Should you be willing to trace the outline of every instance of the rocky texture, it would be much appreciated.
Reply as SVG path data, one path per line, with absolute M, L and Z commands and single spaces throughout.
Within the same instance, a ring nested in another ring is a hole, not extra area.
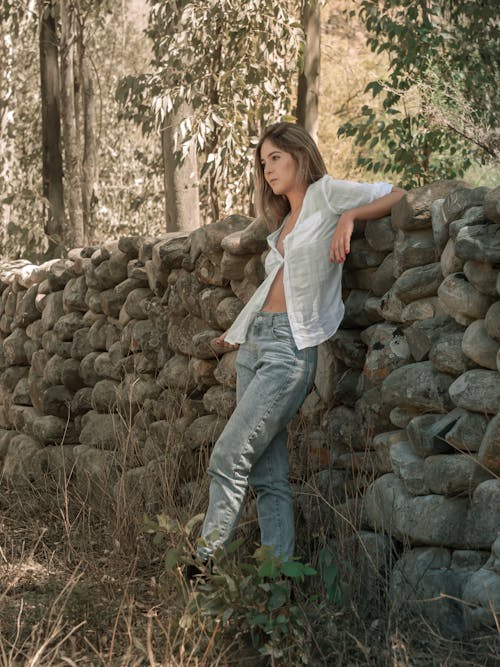
M 396 561 L 390 575 L 392 604 L 424 613 L 441 631 L 458 636 L 493 624 L 492 609 L 499 609 L 500 545 L 497 535 L 500 522 L 499 452 L 500 360 L 499 189 L 471 188 L 458 181 L 441 181 L 410 192 L 394 209 L 391 217 L 358 224 L 343 275 L 345 316 L 339 331 L 319 347 L 315 386 L 288 429 L 294 479 L 305 477 L 308 490 L 298 501 L 306 519 L 300 527 L 329 532 L 338 517 L 360 505 L 359 494 L 364 496 L 362 541 L 371 557 L 361 571 L 367 591 L 378 576 L 377 558 Z M 176 472 L 180 497 L 188 502 L 215 442 L 236 404 L 236 352 L 213 347 L 212 341 L 230 326 L 263 279 L 268 229 L 263 220 L 234 215 L 190 233 L 176 233 L 157 238 L 130 236 L 87 249 L 70 251 L 67 259 L 50 261 L 38 267 L 22 260 L 0 264 L 0 461 L 3 482 L 28 488 L 51 477 L 76 486 L 80 495 L 99 510 L 125 492 L 144 509 L 155 508 L 161 496 L 161 475 L 165 462 Z M 310 486 L 315 485 L 328 502 L 311 501 Z

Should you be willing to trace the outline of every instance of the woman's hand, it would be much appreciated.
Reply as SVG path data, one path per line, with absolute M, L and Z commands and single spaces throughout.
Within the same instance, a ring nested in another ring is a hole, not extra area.
M 227 351 L 231 350 L 235 350 L 239 348 L 239 344 L 232 344 L 225 342 L 225 338 L 228 332 L 226 331 L 218 337 L 214 339 L 212 339 L 211 343 L 212 347 L 223 349 L 227 350 Z
M 335 261 L 340 264 L 344 262 L 348 253 L 350 252 L 350 242 L 354 227 L 355 218 L 353 212 L 349 211 L 346 211 L 340 216 L 332 238 L 330 249 L 330 261 L 333 262 Z

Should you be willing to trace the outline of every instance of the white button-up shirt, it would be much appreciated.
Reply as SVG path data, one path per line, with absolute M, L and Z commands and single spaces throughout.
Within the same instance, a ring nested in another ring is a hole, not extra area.
M 266 278 L 254 293 L 227 332 L 225 340 L 232 344 L 245 342 L 248 329 L 256 313 L 262 309 L 271 286 L 280 268 L 284 265 L 283 276 L 284 289 L 288 316 L 294 340 L 298 350 L 318 345 L 331 337 L 337 330 L 343 318 L 344 310 L 341 294 L 342 265 L 331 261 L 329 257 L 331 240 L 340 215 L 345 211 L 367 204 L 389 193 L 393 185 L 386 183 L 358 183 L 333 179 L 329 174 L 308 186 L 299 216 L 293 229 L 284 239 L 284 258 L 276 246 L 283 224 L 266 238 L 270 249 L 265 261 Z

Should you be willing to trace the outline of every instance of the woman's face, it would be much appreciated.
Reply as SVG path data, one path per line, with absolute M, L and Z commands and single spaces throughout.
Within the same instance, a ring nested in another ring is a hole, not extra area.
M 265 179 L 273 191 L 274 195 L 287 195 L 298 188 L 298 178 L 297 180 L 298 169 L 297 164 L 291 154 L 284 151 L 276 146 L 267 138 L 261 146 L 260 157 Z

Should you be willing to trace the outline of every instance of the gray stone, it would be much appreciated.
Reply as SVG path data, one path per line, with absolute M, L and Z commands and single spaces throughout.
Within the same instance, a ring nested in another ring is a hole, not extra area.
M 500 186 L 491 189 L 485 194 L 484 203 L 485 214 L 488 219 L 496 223 L 500 223 Z
M 464 547 L 464 520 L 468 506 L 468 498 L 452 498 L 436 495 L 412 496 L 406 489 L 402 481 L 394 474 L 386 474 L 374 481 L 366 490 L 364 502 L 364 518 L 370 528 L 376 531 L 382 530 L 392 535 L 398 540 L 435 546 L 445 545 Z M 476 494 L 482 485 L 476 488 Z
M 392 469 L 395 474 L 402 480 L 407 490 L 413 495 L 425 495 L 429 493 L 429 488 L 424 479 L 424 459 L 420 456 L 416 455 L 408 442 L 402 441 L 392 445 L 389 452 Z
M 174 352 L 192 356 L 194 355 L 193 342 L 193 337 L 197 334 L 207 330 L 207 324 L 199 318 L 189 315 L 182 318 L 171 318 L 168 327 L 168 347 Z
M 449 333 L 463 332 L 463 329 L 450 317 L 439 316 L 428 320 L 416 322 L 410 326 L 404 329 L 405 336 L 408 342 L 411 354 L 416 361 L 422 361 L 427 357 L 434 343 L 438 342 L 443 336 Z
M 380 304 L 378 312 L 381 318 L 391 322 L 402 322 L 402 315 L 405 305 L 396 295 L 393 286 L 381 297 Z M 368 327 L 368 324 L 363 325 Z
M 64 342 L 60 340 L 53 330 L 45 332 L 42 336 L 42 341 L 41 341 L 43 349 L 51 355 L 56 354 L 68 358 L 71 356 L 72 343 L 68 341 Z
M 500 300 L 491 305 L 486 314 L 485 319 L 485 325 L 486 331 L 489 337 L 495 340 L 500 342 Z
M 214 376 L 214 372 L 217 367 L 217 360 L 211 360 L 191 358 L 189 362 L 189 372 L 194 385 L 199 389 L 204 389 L 218 383 Z
M 230 286 L 232 290 L 235 294 L 242 302 L 246 304 L 251 298 L 255 292 L 257 288 L 255 282 L 248 279 L 247 277 L 242 280 L 230 280 Z
M 345 406 L 339 406 L 328 410 L 324 415 L 321 424 L 321 428 L 325 433 L 327 438 L 327 442 L 332 441 L 336 447 L 340 447 L 343 451 L 343 453 L 347 450 L 360 450 L 365 446 L 366 438 L 358 416 L 355 411 Z
M 66 284 L 63 291 L 63 307 L 66 312 L 77 311 L 85 312 L 87 309 L 87 305 L 85 301 L 85 297 L 87 289 L 87 286 L 84 275 L 79 277 L 70 279 Z
M 331 342 L 328 340 L 318 346 L 318 361 L 314 383 L 319 395 L 324 403 L 332 403 L 336 383 L 341 374 L 346 371 L 346 366 L 334 355 Z
M 118 382 L 108 379 L 107 379 L 97 381 L 92 390 L 91 403 L 94 410 L 101 413 L 106 413 L 115 411 L 120 401 L 120 386 Z
M 475 367 L 476 365 L 469 357 L 465 356 L 462 350 L 462 343 L 464 336 L 463 332 L 445 334 L 434 343 L 429 353 L 429 358 L 434 367 L 440 371 L 454 376 L 458 376 L 470 369 Z
M 231 415 L 236 405 L 236 393 L 233 389 L 216 385 L 208 388 L 203 397 L 203 404 L 207 412 L 216 414 L 225 419 L 228 419 Z
M 448 389 L 454 378 L 448 375 L 435 370 L 430 362 L 426 361 L 412 364 L 408 364 L 391 372 L 382 384 L 382 398 L 385 403 L 393 407 L 397 405 L 404 408 L 427 410 L 440 410 L 444 411 L 452 407 Z
M 479 292 L 495 297 L 497 296 L 496 287 L 496 282 L 499 271 L 493 267 L 491 263 L 473 260 L 468 260 L 464 263 L 463 270 L 468 280 Z
M 189 360 L 187 356 L 179 354 L 175 354 L 172 358 L 168 360 L 164 367 L 160 372 L 157 379 L 159 385 L 164 388 L 178 389 L 182 391 L 188 391 L 194 389 L 191 376 L 189 372 Z
M 40 442 L 29 436 L 20 434 L 15 436 L 10 440 L 7 452 L 5 456 L 2 472 L 2 476 L 5 481 L 17 487 L 31 484 L 41 477 L 41 470 L 35 458 L 36 453 L 41 449 Z
M 245 229 L 232 233 L 224 237 L 221 242 L 221 247 L 231 253 L 237 255 L 243 255 L 253 253 L 259 253 L 267 248 L 267 243 L 266 238 L 270 231 L 264 218 L 257 217 L 256 219 L 249 223 Z
M 392 224 L 391 217 L 388 216 L 380 219 L 370 221 L 366 226 L 364 234 L 370 246 L 375 250 L 381 252 L 391 251 L 393 249 L 394 241 L 396 234 Z
M 476 412 L 494 414 L 500 411 L 500 384 L 497 371 L 478 369 L 474 369 L 466 372 L 456 379 L 449 387 L 449 393 L 452 401 L 459 407 Z
M 451 239 L 455 240 L 458 233 L 464 226 L 471 225 L 482 224 L 486 220 L 483 206 L 475 206 L 466 210 L 461 218 L 453 221 L 449 224 L 449 234 Z
M 94 368 L 97 375 L 102 378 L 109 378 L 113 380 L 120 381 L 122 376 L 122 367 L 120 363 L 117 363 L 110 358 L 110 352 L 103 352 L 97 356 L 94 361 Z
M 80 374 L 80 361 L 73 359 L 66 359 L 63 364 L 61 376 L 61 383 L 72 393 L 73 393 L 83 387 L 84 383 Z
M 238 352 L 237 350 L 224 354 L 221 359 L 220 359 L 214 372 L 214 377 L 222 386 L 228 386 L 232 388 L 236 388 L 236 359 Z
M 497 474 L 500 473 L 500 414 L 497 414 L 492 418 L 482 439 L 478 454 L 478 459 L 482 465 L 492 472 Z
M 204 253 L 209 257 L 216 256 L 220 256 L 221 246 L 222 240 L 228 235 L 238 231 L 243 231 L 252 220 L 247 217 L 239 215 L 231 215 L 222 220 L 197 229 L 189 235 L 190 244 L 189 255 L 193 265 L 200 254 Z
M 424 460 L 424 477 L 425 483 L 432 493 L 441 494 L 447 496 L 452 496 L 465 493 L 470 496 L 475 488 L 482 482 L 490 478 L 491 474 L 484 469 L 473 456 L 467 456 L 459 454 L 444 454 L 430 456 Z
M 364 239 L 356 239 L 352 241 L 349 255 L 347 257 L 345 265 L 346 270 L 350 271 L 360 269 L 364 269 L 379 266 L 383 260 L 387 252 L 378 251 L 374 250 L 372 246 Z
M 458 234 L 455 241 L 455 248 L 457 256 L 467 260 L 487 261 L 493 263 L 500 263 L 500 227 L 494 223 L 479 224 L 481 225 L 466 226 L 461 229 Z
M 229 281 L 222 274 L 220 267 L 220 261 L 213 261 L 208 257 L 204 255 L 200 255 L 196 261 L 195 264 L 194 274 L 198 282 L 203 285 L 222 286 L 227 286 Z
M 225 427 L 226 421 L 217 415 L 211 414 L 202 416 L 194 420 L 185 431 L 183 439 L 187 446 L 194 450 L 215 443 Z
M 468 188 L 462 187 L 449 194 L 446 198 L 443 204 L 443 213 L 448 224 L 462 217 L 466 210 L 470 208 L 483 205 L 485 196 L 488 191 L 488 187 Z
M 489 422 L 488 418 L 481 414 L 462 410 L 462 414 L 445 436 L 445 440 L 455 449 L 469 453 L 478 451 Z
M 386 256 L 382 262 L 377 268 L 373 276 L 371 284 L 367 289 L 370 289 L 376 296 L 381 297 L 390 290 L 395 281 L 394 274 L 394 255 L 392 251 Z
M 88 412 L 92 409 L 92 387 L 84 387 L 76 392 L 72 399 L 71 404 L 71 415 L 74 417 L 84 414 Z
M 465 315 L 467 318 L 476 319 L 484 318 L 488 309 L 492 302 L 492 298 L 478 291 L 467 279 L 464 273 L 455 273 L 447 276 L 438 288 L 438 295 L 446 312 L 461 324 L 464 324 L 457 319 L 457 314 Z M 471 324 L 470 320 L 467 324 Z
M 130 317 L 134 319 L 147 319 L 147 313 L 145 312 L 143 304 L 144 300 L 153 296 L 151 290 L 148 288 L 138 288 L 131 291 L 127 296 L 125 301 L 124 308 Z
M 394 247 L 394 276 L 398 277 L 408 269 L 413 267 L 430 264 L 437 261 L 439 258 L 433 235 L 432 230 L 428 229 L 420 229 L 420 230 L 409 232 L 398 231 Z
M 97 351 L 106 351 L 107 348 L 106 343 L 107 330 L 106 325 L 106 317 L 103 315 L 90 326 L 88 334 L 90 343 L 93 349 Z
M 182 263 L 186 256 L 185 249 L 185 244 L 188 233 L 184 231 L 166 234 L 167 238 L 159 242 L 154 243 L 151 252 L 151 258 L 153 265 L 157 271 L 169 271 L 176 268 L 181 268 Z
M 441 316 L 446 315 L 441 303 L 437 297 L 430 297 L 426 298 L 422 298 L 407 304 L 403 309 L 401 313 L 401 321 L 405 324 L 429 319 Z
M 398 407 L 394 407 L 389 414 L 390 423 L 400 429 L 405 429 L 413 418 L 419 414 L 418 411 L 411 410 L 405 409 Z
M 419 188 L 415 188 L 405 194 L 405 196 L 394 206 L 391 214 L 393 226 L 398 229 L 409 230 L 409 231 L 431 227 L 431 211 L 432 203 L 438 199 L 443 199 L 462 185 L 459 181 L 449 180 L 440 180 Z
M 476 572 L 474 572 L 465 584 L 462 598 L 465 604 L 464 612 L 466 628 L 469 632 L 483 631 L 487 628 L 498 629 L 498 618 L 500 614 L 500 575 L 485 568 L 481 568 Z
M 415 416 L 408 424 L 406 428 L 408 437 L 414 452 L 422 457 L 439 454 L 453 452 L 452 448 L 445 439 L 446 435 L 460 417 L 463 412 L 458 409 L 444 415 L 429 413 L 422 415 Z
M 443 277 L 459 272 L 463 269 L 464 260 L 456 256 L 454 240 L 450 238 L 447 243 L 441 254 L 440 261 L 441 269 Z
M 241 311 L 244 306 L 240 299 L 233 297 L 226 297 L 219 302 L 215 310 L 215 318 L 218 326 L 224 331 L 228 329 L 232 324 Z
M 27 363 L 26 352 L 24 346 L 28 338 L 24 329 L 15 329 L 10 335 L 3 340 L 3 353 L 6 365 L 12 366 L 15 365 L 23 365 Z
M 33 423 L 33 429 L 36 434 L 38 440 L 44 445 L 55 444 L 61 445 L 75 444 L 79 442 L 78 435 L 75 430 L 74 423 L 54 416 L 45 415 L 47 416 L 38 416 Z
M 99 356 L 99 352 L 90 352 L 81 360 L 80 367 L 80 374 L 85 385 L 90 387 L 94 386 L 96 382 L 100 379 L 99 375 L 95 372 L 95 359 Z
M 379 385 L 363 392 L 360 398 L 356 401 L 355 410 L 367 438 L 369 434 L 387 431 L 391 426 L 389 418 L 390 407 L 382 399 Z M 364 451 L 364 445 L 360 448 Z
M 464 333 L 462 344 L 462 353 L 478 365 L 496 371 L 496 358 L 500 343 L 489 337 L 485 325 L 485 320 L 480 319 L 470 324 Z
M 409 269 L 400 275 L 394 284 L 394 293 L 399 299 L 405 303 L 409 303 L 418 299 L 436 295 L 439 286 L 443 278 L 440 262 L 436 262 L 425 266 L 421 266 Z
M 71 341 L 75 332 L 82 327 L 82 313 L 74 311 L 63 315 L 55 324 L 53 329 L 55 333 L 60 339 L 62 341 Z
M 193 336 L 193 351 L 196 356 L 201 359 L 212 359 L 218 355 L 215 349 L 211 344 L 213 340 L 219 336 L 222 332 L 217 329 L 206 329 L 206 330 L 198 333 Z
M 72 395 L 63 385 L 57 385 L 46 388 L 42 395 L 43 413 L 47 415 L 51 415 L 65 419 L 67 418 L 69 414 Z
M 13 327 L 26 327 L 31 323 L 38 320 L 40 317 L 40 313 L 36 306 L 36 300 L 38 289 L 35 284 L 27 289 L 27 291 L 23 294 L 18 295 L 18 302 L 20 297 L 20 302 L 16 309 L 15 315 L 12 324 Z
M 345 311 L 342 323 L 342 327 L 349 328 L 354 328 L 359 327 L 364 328 L 381 320 L 382 316 L 378 313 L 375 317 L 369 313 L 366 307 L 370 296 L 370 292 L 361 290 L 351 290 L 345 302 Z
M 489 553 L 484 551 L 468 550 L 462 549 L 464 550 L 454 550 L 452 554 L 451 569 L 475 571 L 484 565 L 488 559 Z
M 29 391 L 28 377 L 25 378 L 21 378 L 16 385 L 13 392 L 12 397 L 13 402 L 18 405 L 22 405 L 31 406 L 31 401 Z
M 349 270 L 344 272 L 342 278 L 342 284 L 345 289 L 353 289 L 370 290 L 375 280 L 378 269 L 376 268 L 365 268 L 367 269 Z M 390 285 L 386 288 L 389 289 Z
M 43 330 L 47 331 L 53 328 L 59 319 L 64 315 L 63 302 L 63 291 L 59 291 L 49 294 L 45 297 L 43 310 L 41 318 Z
M 406 434 L 405 430 L 398 429 L 400 430 L 390 431 L 378 434 L 372 439 L 372 446 L 374 450 L 377 464 L 377 470 L 379 474 L 385 474 L 393 471 L 390 453 L 392 446 L 405 440 Z
M 82 429 L 79 436 L 81 444 L 94 447 L 99 449 L 116 450 L 120 449 L 123 445 L 126 437 L 125 426 L 123 422 L 123 418 L 118 415 L 112 414 L 100 414 L 94 411 L 90 411 L 82 417 Z
M 444 198 L 440 198 L 433 201 L 431 207 L 431 223 L 435 242 L 439 252 L 442 252 L 448 240 L 449 232 L 444 216 L 443 207 Z
M 119 473 L 115 453 L 84 445 L 78 445 L 74 447 L 76 478 L 76 486 L 80 498 L 93 509 L 94 515 L 99 516 L 101 512 L 104 514 L 109 511 L 109 506 L 112 499 L 112 490 Z
M 390 595 L 394 611 L 400 619 L 409 612 L 423 617 L 445 637 L 462 638 L 464 633 L 463 608 L 459 601 L 462 596 L 463 586 L 470 573 L 449 569 L 450 553 L 447 549 L 418 547 L 405 553 L 392 570 L 390 584 Z
M 359 331 L 355 330 L 349 330 L 340 328 L 329 341 L 330 347 L 335 356 L 343 362 L 347 367 L 360 369 L 364 366 L 366 351 L 366 347 L 360 337 Z
M 218 305 L 225 299 L 233 297 L 231 291 L 226 288 L 218 287 L 207 287 L 200 292 L 198 296 L 199 301 L 201 318 L 209 324 L 212 328 L 217 329 L 219 328 L 218 319 L 216 314 Z
M 93 351 L 92 347 L 89 340 L 89 331 L 90 327 L 83 327 L 74 332 L 72 344 L 71 349 L 71 357 L 74 359 L 81 360 L 88 354 Z
M 409 349 L 403 330 L 400 326 L 387 323 L 373 325 L 361 333 L 361 340 L 369 346 L 363 368 L 363 375 L 369 383 L 377 383 L 382 381 L 391 371 L 404 365 L 410 361 L 411 357 Z
M 500 479 L 490 479 L 478 485 L 474 491 L 467 517 L 465 527 L 465 546 L 477 549 L 490 549 L 493 543 L 497 539 L 500 523 Z

